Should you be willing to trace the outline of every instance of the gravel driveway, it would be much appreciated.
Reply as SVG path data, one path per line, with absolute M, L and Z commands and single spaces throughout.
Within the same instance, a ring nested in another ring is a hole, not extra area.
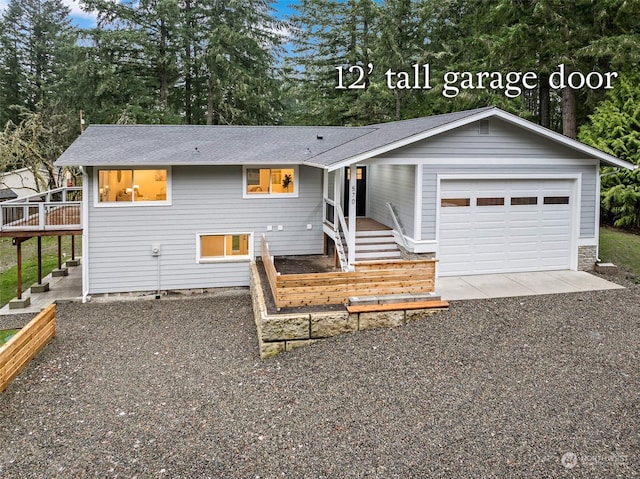
M 239 291 L 223 297 L 111 303 L 67 304 L 59 307 L 57 336 L 0 397 L 0 477 L 238 478 L 621 477 L 640 477 L 640 285 L 624 290 L 519 298 L 454 302 L 449 311 L 394 330 L 367 331 L 341 337 L 260 361 L 248 293 Z

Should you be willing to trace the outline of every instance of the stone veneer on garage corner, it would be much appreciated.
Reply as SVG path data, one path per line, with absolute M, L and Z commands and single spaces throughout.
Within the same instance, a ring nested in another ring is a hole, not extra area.
M 578 246 L 578 271 L 593 271 L 597 260 L 597 246 L 594 245 L 590 246 Z
M 347 333 L 371 329 L 396 327 L 436 313 L 447 308 L 433 309 L 418 309 L 377 312 L 350 313 L 346 311 L 320 312 L 268 315 L 264 293 L 256 263 L 251 262 L 251 280 L 250 284 L 254 317 L 256 325 L 261 359 L 265 359 L 285 351 L 312 344 L 321 339 Z

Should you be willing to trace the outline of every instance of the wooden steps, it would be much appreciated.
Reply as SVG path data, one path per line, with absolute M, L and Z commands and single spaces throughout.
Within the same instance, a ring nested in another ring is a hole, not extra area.
M 363 261 L 398 260 L 402 258 L 400 251 L 391 230 L 372 230 L 368 231 L 356 231 L 356 253 L 355 251 L 356 262 Z

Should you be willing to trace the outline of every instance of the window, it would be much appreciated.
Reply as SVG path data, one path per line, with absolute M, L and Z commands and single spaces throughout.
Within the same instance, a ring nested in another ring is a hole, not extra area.
M 441 199 L 441 206 L 444 207 L 459 207 L 470 206 L 470 199 L 468 198 L 445 198 Z
M 551 197 L 544 197 L 544 205 L 548 205 L 569 204 L 569 197 L 565 196 L 553 196 Z
M 495 198 L 477 198 L 477 206 L 503 206 L 504 204 L 504 198 L 501 198 L 497 197 Z
M 98 194 L 97 203 L 102 204 L 110 204 L 125 205 L 133 203 L 159 203 L 166 204 L 168 189 L 168 169 L 105 169 L 98 171 Z
M 537 197 L 512 197 L 511 200 L 511 205 L 513 206 L 528 205 L 537 205 Z
M 249 167 L 245 168 L 245 197 L 260 196 L 280 196 L 287 195 L 298 196 L 297 185 L 298 169 L 295 165 L 294 167 L 278 168 L 259 168 Z
M 239 234 L 199 234 L 197 238 L 197 261 L 200 263 L 226 261 L 249 260 L 252 256 L 252 247 L 251 234 L 247 233 L 241 233 Z

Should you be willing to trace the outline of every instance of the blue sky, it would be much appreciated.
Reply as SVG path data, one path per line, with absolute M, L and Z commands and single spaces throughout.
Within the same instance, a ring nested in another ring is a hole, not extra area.
M 95 26 L 95 16 L 82 11 L 77 0 L 63 0 L 63 3 L 71 7 L 73 23 L 77 26 L 84 28 L 89 28 Z M 297 0 L 278 0 L 274 2 L 274 6 L 277 12 L 276 16 L 279 18 L 283 18 L 292 12 L 291 5 L 297 3 Z M 0 0 L 0 6 L 4 6 L 9 0 Z

